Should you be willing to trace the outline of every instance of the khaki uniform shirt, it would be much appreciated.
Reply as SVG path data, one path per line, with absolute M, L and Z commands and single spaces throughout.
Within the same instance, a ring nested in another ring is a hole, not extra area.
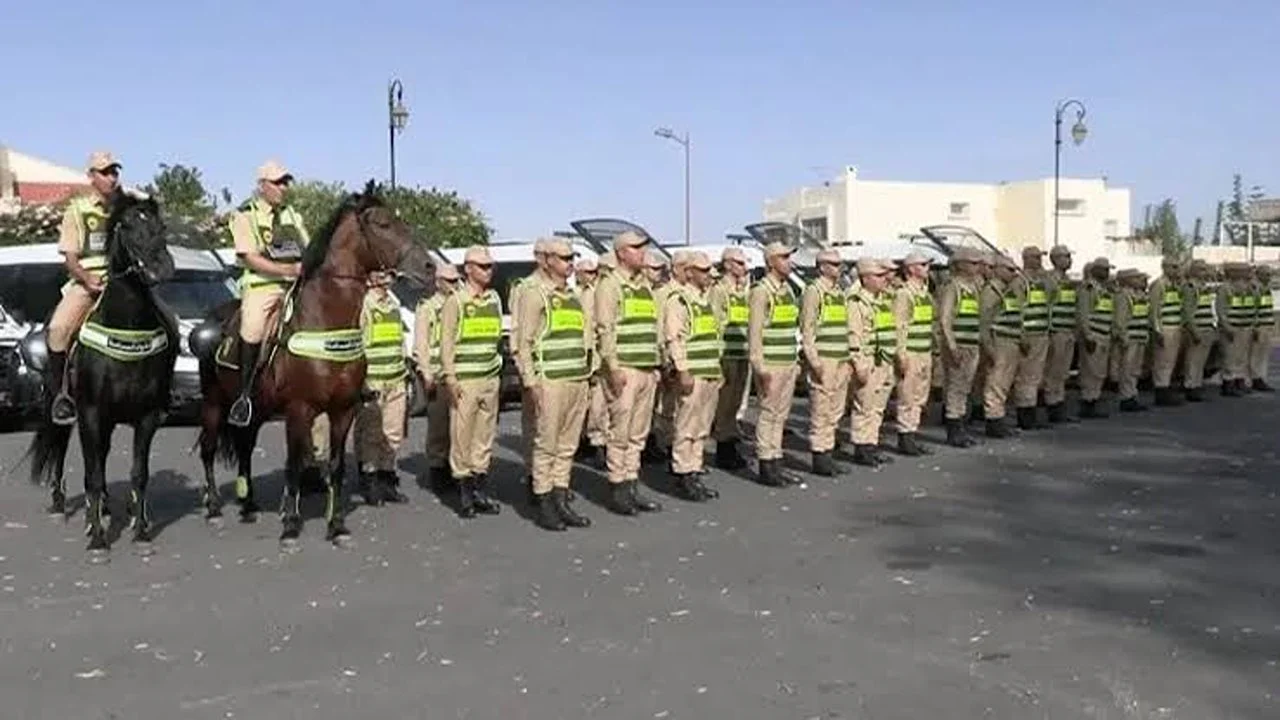
M 751 289 L 748 299 L 749 316 L 748 329 L 748 356 L 752 371 L 758 375 L 767 374 L 768 370 L 764 363 L 763 346 L 763 331 L 768 322 L 769 311 L 772 297 L 788 287 L 786 280 L 779 280 L 769 273 L 765 278 Z
M 595 338 L 601 370 L 610 374 L 622 368 L 617 361 L 617 327 L 622 297 L 621 282 L 624 278 L 633 284 L 642 283 L 648 285 L 643 268 L 632 273 L 620 267 L 598 281 L 593 301 L 594 308 Z
M 71 207 L 64 212 L 59 228 L 59 237 L 57 245 L 58 252 L 64 255 L 73 255 L 80 256 L 84 248 L 85 239 L 79 215 Z M 106 215 L 106 202 L 95 192 L 92 196 L 93 201 Z
M 1113 343 L 1128 344 L 1128 325 L 1133 313 L 1134 291 L 1127 288 L 1123 288 L 1114 294 L 1113 326 L 1112 333 Z
M 445 382 L 451 384 L 457 382 L 455 357 L 460 321 L 461 307 L 463 303 L 476 299 L 481 296 L 473 292 L 468 284 L 464 284 L 460 289 L 450 295 L 445 299 L 441 312 L 441 358 L 442 376 Z
M 733 277 L 726 276 L 711 286 L 707 293 L 708 299 L 713 311 L 721 322 L 725 323 L 728 318 L 728 299 L 731 292 L 740 292 L 746 289 L 749 284 L 749 276 L 744 276 L 741 282 L 736 281 Z
M 677 291 L 670 291 L 666 294 L 661 315 L 660 337 L 666 349 L 668 361 L 676 373 L 688 372 L 687 344 L 691 330 L 688 309 L 680 297 L 681 292 L 693 302 L 701 302 L 706 300 L 706 294 L 691 285 L 684 285 Z
M 918 298 L 928 295 L 927 282 L 922 280 L 908 279 L 895 293 L 893 306 L 897 332 L 897 340 L 898 354 L 905 356 L 906 352 L 908 332 L 914 316 L 914 308 Z M 936 329 L 937 318 L 935 314 L 935 325 Z
M 521 301 L 511 314 L 514 345 L 514 360 L 524 388 L 533 389 L 541 379 L 537 374 L 535 364 L 538 342 L 546 325 L 547 309 L 544 299 L 557 290 L 566 290 L 567 286 L 559 284 L 550 275 L 541 274 L 521 285 L 523 291 Z M 579 296 L 584 316 L 584 344 L 588 352 L 588 370 L 592 371 L 595 354 L 592 350 L 594 344 L 593 309 Z
M 971 294 L 978 294 L 981 281 L 975 276 L 965 277 L 955 275 L 940 289 L 938 296 L 938 304 L 936 312 L 937 326 L 944 345 L 949 347 L 958 345 L 955 338 L 954 327 L 955 315 L 960 296 L 961 290 Z
M 874 293 L 860 286 L 858 290 L 851 295 L 847 304 L 849 340 L 855 365 L 876 360 L 875 347 L 872 341 L 874 337 L 876 306 L 881 300 L 881 294 Z M 882 295 L 889 296 L 895 291 L 887 288 Z
M 808 285 L 804 290 L 801 301 L 800 316 L 801 351 L 810 367 L 818 367 L 821 361 L 816 347 L 816 335 L 818 323 L 821 315 L 824 293 L 833 293 L 842 294 L 835 282 L 819 275 L 816 280 Z

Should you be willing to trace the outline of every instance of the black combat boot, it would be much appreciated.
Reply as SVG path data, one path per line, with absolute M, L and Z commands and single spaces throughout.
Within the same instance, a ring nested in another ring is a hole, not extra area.
M 964 448 L 970 447 L 974 444 L 972 439 L 966 433 L 963 426 L 963 419 L 957 418 L 947 418 L 945 422 L 947 433 L 947 443 L 953 447 Z
M 760 459 L 758 462 L 758 479 L 761 484 L 771 487 L 781 487 L 786 484 L 779 474 L 776 466 L 780 461 Z
M 624 515 L 636 515 L 638 511 L 629 488 L 629 482 L 610 483 L 610 493 L 607 502 L 607 506 L 609 510 L 617 514 Z
M 985 425 L 985 434 L 989 437 L 1001 439 L 1010 437 L 1014 434 L 1012 430 L 1006 422 L 1004 417 L 992 419 L 987 419 Z
M 551 492 L 551 501 L 558 516 L 562 520 L 564 525 L 576 528 L 586 528 L 591 526 L 590 519 L 575 512 L 569 503 L 569 488 L 554 488 Z
M 241 340 L 239 356 L 241 384 L 240 394 L 231 406 L 228 416 L 228 423 L 237 427 L 246 427 L 251 423 L 253 412 L 251 397 L 253 393 L 253 386 L 261 347 L 260 343 L 251 343 Z
M 673 483 L 678 493 L 685 499 L 696 502 L 701 502 L 707 499 L 700 491 L 694 482 L 695 476 L 690 473 L 672 473 Z
M 1244 396 L 1251 394 L 1253 392 L 1251 384 L 1241 377 L 1233 382 L 1239 395 Z
M 469 477 L 454 478 L 459 490 L 459 507 L 458 512 L 459 516 L 465 519 L 475 518 L 476 514 L 474 486 Z
M 1016 409 L 1016 419 L 1018 428 L 1024 430 L 1029 430 L 1038 429 L 1040 426 L 1037 421 L 1036 416 L 1036 408 L 1032 407 L 1021 407 Z
M 1120 412 L 1139 412 L 1148 409 L 1140 403 L 1136 397 L 1122 399 L 1119 405 Z
M 875 451 L 874 445 L 864 444 L 859 444 L 855 446 L 853 458 L 854 463 L 861 466 L 872 467 L 878 467 L 882 464 L 881 459 Z
M 66 390 L 66 376 L 67 352 L 48 351 L 48 377 L 50 385 L 48 391 L 51 398 L 50 413 L 51 420 L 55 424 L 64 426 L 73 424 L 77 417 L 77 406 Z
M 670 452 L 662 448 L 657 441 L 655 435 L 651 433 L 648 437 L 645 445 L 642 451 L 641 455 L 643 463 L 660 463 L 670 460 Z
M 898 451 L 905 456 L 920 456 L 932 454 L 929 450 L 918 441 L 918 434 L 913 432 L 908 433 L 904 432 L 898 434 Z
M 1186 403 L 1185 392 L 1183 388 L 1170 386 L 1167 390 L 1170 406 L 1180 406 Z
M 634 507 L 641 512 L 657 512 L 662 510 L 661 504 L 648 498 L 639 491 L 639 481 L 634 479 L 627 482 L 628 491 L 631 497 Z
M 717 442 L 715 461 L 715 465 L 719 468 L 725 470 L 741 470 L 747 466 L 747 461 L 740 453 L 736 441 L 730 440 Z
M 1240 395 L 1237 390 L 1233 380 L 1221 380 L 1220 392 L 1223 397 L 1239 397 Z
M 1271 386 L 1263 379 L 1259 378 L 1253 380 L 1251 385 L 1253 390 L 1259 392 L 1270 393 L 1275 392 L 1275 389 Z
M 566 521 L 559 512 L 553 496 L 554 491 L 534 496 L 533 503 L 535 509 L 534 520 L 539 527 L 551 531 L 563 531 L 567 529 Z
M 1205 401 L 1205 396 L 1202 387 L 1196 387 L 1186 389 L 1186 400 L 1190 403 L 1199 403 Z
M 1165 387 L 1163 388 L 1155 388 L 1154 393 L 1154 404 L 1159 407 L 1166 407 L 1174 405 L 1173 396 L 1169 388 Z
M 720 494 L 717 490 L 706 486 L 703 482 L 704 472 L 699 472 L 692 475 L 691 483 L 705 499 L 714 499 L 719 498 Z
M 833 477 L 838 474 L 837 469 L 833 460 L 830 452 L 816 452 L 812 454 L 812 474 L 824 477 Z
M 391 470 L 378 471 L 374 475 L 374 481 L 381 493 L 382 498 L 385 502 L 394 503 L 408 503 L 408 497 L 401 492 L 399 488 L 399 478 L 395 471 Z
M 431 483 L 436 490 L 444 490 L 455 484 L 448 466 L 431 467 L 429 478 Z
M 475 474 L 468 479 L 468 484 L 473 487 L 473 499 L 475 510 L 482 514 L 491 515 L 500 515 L 501 506 L 491 495 L 489 490 L 487 474 Z

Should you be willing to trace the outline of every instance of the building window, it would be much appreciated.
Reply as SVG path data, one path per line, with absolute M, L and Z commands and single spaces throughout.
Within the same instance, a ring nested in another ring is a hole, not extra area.
M 952 202 L 949 206 L 949 210 L 948 219 L 953 220 L 965 220 L 969 219 L 970 204 L 967 202 Z
M 1057 206 L 1059 215 L 1065 215 L 1080 216 L 1085 214 L 1085 202 L 1080 199 L 1072 199 L 1062 198 L 1058 200 Z
M 801 228 L 807 234 L 820 241 L 827 241 L 827 220 L 825 217 L 817 218 L 803 219 L 801 222 Z

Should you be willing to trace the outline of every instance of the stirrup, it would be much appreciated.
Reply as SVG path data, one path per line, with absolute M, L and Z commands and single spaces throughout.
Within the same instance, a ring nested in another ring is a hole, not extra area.
M 72 425 L 76 422 L 77 416 L 77 408 L 74 400 L 65 391 L 57 393 L 51 405 L 50 413 L 52 422 L 57 425 L 64 426 Z
M 251 399 L 246 394 L 242 394 L 233 403 L 228 414 L 228 424 L 238 427 L 246 427 L 251 423 L 253 411 Z

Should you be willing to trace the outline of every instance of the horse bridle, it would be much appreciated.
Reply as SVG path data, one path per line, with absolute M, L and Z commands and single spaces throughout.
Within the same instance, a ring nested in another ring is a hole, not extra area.
M 371 234 L 365 215 L 376 207 L 370 207 L 356 213 L 356 220 L 360 230 L 362 249 L 365 253 L 372 256 L 378 264 L 374 270 L 366 271 L 362 274 L 339 273 L 330 269 L 320 268 L 317 273 L 337 281 L 350 281 L 367 282 L 369 275 L 373 273 L 385 273 L 389 271 L 395 273 L 395 265 L 389 265 L 379 252 L 373 247 L 370 241 Z

